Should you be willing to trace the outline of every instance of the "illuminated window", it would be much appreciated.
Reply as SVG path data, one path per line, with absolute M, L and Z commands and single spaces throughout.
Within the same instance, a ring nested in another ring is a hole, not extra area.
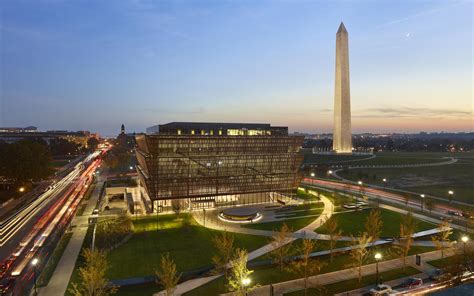
M 214 131 L 212 130 L 210 130 L 210 135 L 214 135 Z
M 222 130 L 219 130 L 218 133 L 220 135 L 222 135 Z
M 244 134 L 244 130 L 238 129 L 228 129 L 227 131 L 227 135 L 234 136 L 243 136 Z
M 205 135 L 205 130 L 201 130 L 201 135 Z
M 191 135 L 195 135 L 195 130 L 191 130 Z
M 179 128 L 177 131 L 178 136 L 179 135 L 181 135 L 181 130 Z

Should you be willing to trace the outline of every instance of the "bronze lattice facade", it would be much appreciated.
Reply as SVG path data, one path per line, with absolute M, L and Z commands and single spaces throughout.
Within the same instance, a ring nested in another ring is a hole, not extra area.
M 220 196 L 236 196 L 271 192 L 288 196 L 294 194 L 302 177 L 298 173 L 302 161 L 302 157 L 299 151 L 303 141 L 303 136 L 290 136 L 279 133 L 275 135 L 234 136 L 175 134 L 169 133 L 165 134 L 147 135 L 136 135 L 137 146 L 138 171 L 141 183 L 145 188 L 151 200 L 161 200 L 184 199 L 189 201 L 206 199 L 211 201 Z

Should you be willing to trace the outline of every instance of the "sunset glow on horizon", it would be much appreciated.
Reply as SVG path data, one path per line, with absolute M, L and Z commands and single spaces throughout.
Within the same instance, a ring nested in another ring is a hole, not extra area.
M 127 132 L 144 132 L 147 126 L 174 121 L 237 122 L 265 122 L 289 127 L 290 131 L 314 133 L 332 132 L 334 87 L 335 35 L 342 19 L 349 34 L 352 118 L 353 133 L 374 132 L 474 132 L 472 74 L 472 1 L 399 1 L 395 2 L 331 1 L 202 2 L 145 1 L 81 2 L 57 1 L 5 1 L 1 3 L 2 18 L 0 22 L 2 70 L 0 100 L 0 126 L 38 126 L 41 130 L 58 129 L 97 131 L 104 135 L 117 135 L 121 122 L 127 126 Z

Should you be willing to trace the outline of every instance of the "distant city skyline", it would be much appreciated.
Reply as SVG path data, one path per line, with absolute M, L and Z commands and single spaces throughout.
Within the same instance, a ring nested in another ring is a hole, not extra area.
M 334 87 L 335 36 L 339 23 L 343 21 L 350 35 L 352 126 L 354 133 L 368 132 L 473 131 L 472 56 L 472 1 L 425 1 L 369 2 L 357 1 L 281 2 L 273 1 L 251 2 L 131 1 L 79 2 L 57 1 L 7 1 L 0 2 L 0 126 L 36 126 L 43 130 L 63 129 L 96 131 L 106 136 L 117 135 L 123 122 L 127 132 L 144 132 L 147 126 L 175 121 L 272 123 L 289 127 L 290 131 L 313 133 L 332 132 Z

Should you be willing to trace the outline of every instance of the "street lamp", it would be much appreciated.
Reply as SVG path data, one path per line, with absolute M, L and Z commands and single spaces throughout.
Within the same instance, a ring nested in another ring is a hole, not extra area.
M 315 177 L 315 173 L 313 171 L 310 175 L 311 177 Z
M 387 179 L 385 178 L 382 179 L 384 185 L 384 189 L 386 187 Z
M 466 243 L 468 242 L 469 238 L 467 235 L 463 235 L 461 238 L 461 239 L 463 243 L 463 249 L 465 264 L 466 262 Z
M 250 285 L 251 281 L 252 280 L 248 277 L 246 277 L 242 279 L 242 284 L 244 288 L 245 295 L 247 295 L 247 286 Z
M 24 192 L 25 190 L 25 188 L 24 187 L 20 187 L 19 190 L 19 192 Z
M 452 201 L 454 192 L 451 190 L 448 191 L 449 201 L 451 202 Z
M 358 183 L 358 185 L 362 185 L 363 183 L 363 182 L 359 180 Z
M 423 211 L 424 202 L 425 194 L 422 194 L 420 195 L 421 199 L 422 199 L 420 205 L 422 213 Z
M 130 166 L 129 169 L 132 170 L 133 170 L 133 166 Z
M 376 261 L 376 285 L 380 284 L 379 283 L 379 274 L 378 263 L 381 258 L 382 258 L 382 254 L 378 252 L 374 255 L 374 257 Z
M 31 263 L 33 265 L 34 269 L 34 295 L 38 295 L 37 290 L 37 265 L 39 261 L 37 258 L 34 258 Z
M 330 175 L 334 172 L 331 170 L 329 170 L 328 173 Z

